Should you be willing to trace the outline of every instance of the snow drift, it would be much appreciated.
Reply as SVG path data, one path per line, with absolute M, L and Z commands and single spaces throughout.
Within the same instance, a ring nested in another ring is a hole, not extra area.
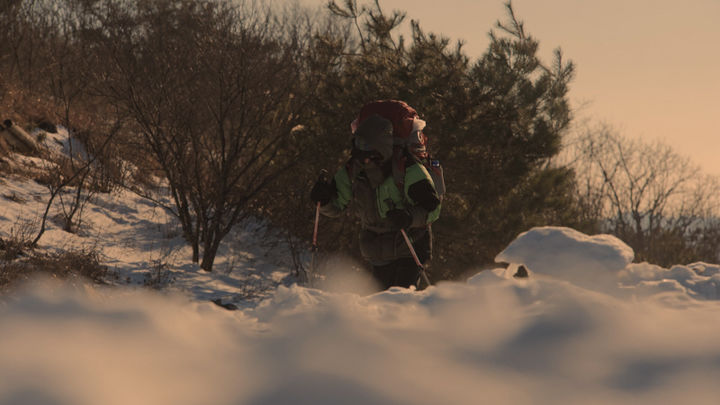
M 665 269 L 647 264 L 629 264 L 633 253 L 621 242 L 609 236 L 590 237 L 564 228 L 537 228 L 522 235 L 498 256 L 498 260 L 525 264 L 533 271 L 529 279 L 514 279 L 506 268 L 480 272 L 466 283 L 446 282 L 420 292 L 398 288 L 367 296 L 280 285 L 269 299 L 237 311 L 228 311 L 188 295 L 167 295 L 132 289 L 103 289 L 37 282 L 7 299 L 0 309 L 0 405 L 37 403 L 56 404 L 342 404 L 609 404 L 716 403 L 720 395 L 720 335 L 718 295 L 720 267 L 702 263 Z M 603 273 L 603 290 L 574 283 L 589 273 Z

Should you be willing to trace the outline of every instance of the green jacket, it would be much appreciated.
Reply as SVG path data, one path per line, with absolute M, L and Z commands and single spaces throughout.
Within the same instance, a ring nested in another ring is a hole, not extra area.
M 409 159 L 402 174 L 397 168 L 386 170 L 387 174 L 381 184 L 373 184 L 358 163 L 352 160 L 336 172 L 333 182 L 337 192 L 335 198 L 321 208 L 321 213 L 330 217 L 336 217 L 349 207 L 353 207 L 361 222 L 360 247 L 363 257 L 374 264 L 383 264 L 396 259 L 412 256 L 400 232 L 387 218 L 388 211 L 395 209 L 405 209 L 412 214 L 412 223 L 407 233 L 414 242 L 424 238 L 428 239 L 428 225 L 438 219 L 441 209 L 441 203 L 431 177 L 424 166 L 415 160 Z M 419 256 L 426 257 L 430 254 L 424 251 L 424 243 L 415 247 Z M 427 244 L 427 251 L 431 247 Z

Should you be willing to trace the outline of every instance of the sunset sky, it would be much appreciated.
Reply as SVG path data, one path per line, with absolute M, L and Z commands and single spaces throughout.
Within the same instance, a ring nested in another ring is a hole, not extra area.
M 526 32 L 540 41 L 540 51 L 544 60 L 551 61 L 553 49 L 558 47 L 576 64 L 576 76 L 571 85 L 570 97 L 578 117 L 609 123 L 625 136 L 663 140 L 681 154 L 688 156 L 708 173 L 720 175 L 720 31 L 720 0 L 608 0 L 598 1 L 568 0 L 512 0 L 516 14 L 525 24 Z M 452 39 L 463 39 L 465 52 L 473 58 L 482 54 L 489 43 L 487 34 L 497 20 L 505 18 L 504 0 L 381 0 L 380 4 L 386 12 L 395 9 L 406 11 L 408 19 L 417 19 L 425 30 L 443 34 Z M 325 4 L 327 0 L 300 0 L 301 4 L 313 6 Z

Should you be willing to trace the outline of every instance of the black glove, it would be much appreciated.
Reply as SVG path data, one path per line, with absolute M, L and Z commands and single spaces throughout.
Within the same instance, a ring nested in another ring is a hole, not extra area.
M 394 209 L 387 212 L 386 217 L 392 224 L 395 228 L 400 229 L 405 229 L 409 228 L 412 223 L 412 215 L 409 211 L 405 210 L 398 209 Z
M 311 190 L 310 197 L 312 201 L 316 203 L 319 202 L 323 205 L 326 205 L 335 196 L 336 192 L 336 188 L 333 180 L 333 183 L 328 183 L 322 180 L 318 180 Z

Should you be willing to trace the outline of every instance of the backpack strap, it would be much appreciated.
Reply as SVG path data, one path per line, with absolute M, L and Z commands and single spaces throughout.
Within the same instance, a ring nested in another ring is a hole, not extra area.
M 392 162 L 392 172 L 394 181 L 398 189 L 405 198 L 403 190 L 404 190 L 405 174 L 409 158 L 412 161 L 412 157 L 408 153 L 407 148 L 403 146 L 395 146 Z

